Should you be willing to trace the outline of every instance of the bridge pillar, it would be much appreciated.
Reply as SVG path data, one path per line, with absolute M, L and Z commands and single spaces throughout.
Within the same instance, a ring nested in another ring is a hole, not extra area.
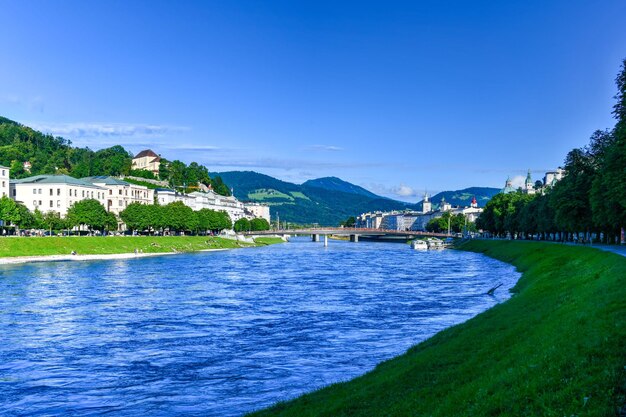
M 318 234 L 312 234 L 312 241 L 315 242 L 319 242 L 320 240 L 320 235 Z
M 324 247 L 327 247 L 328 245 L 328 236 L 326 235 L 324 235 Z
M 350 235 L 350 241 L 353 242 L 358 242 L 359 240 L 359 235 L 355 234 L 351 234 L 353 235 Z

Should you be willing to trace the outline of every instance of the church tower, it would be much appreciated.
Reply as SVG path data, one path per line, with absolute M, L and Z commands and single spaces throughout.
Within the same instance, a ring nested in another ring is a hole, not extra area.
M 447 211 L 451 210 L 452 207 L 450 203 L 446 202 L 445 197 L 442 197 L 440 205 L 440 211 Z
M 534 184 L 531 177 L 531 172 L 529 168 L 525 182 L 525 186 L 524 191 L 527 194 L 535 194 Z
M 478 204 L 475 196 L 474 195 L 471 201 L 470 207 L 473 208 L 477 208 L 478 206 Z
M 427 192 L 426 191 L 424 195 L 422 213 L 424 214 L 428 213 L 432 211 L 432 204 L 429 200 L 429 196 Z

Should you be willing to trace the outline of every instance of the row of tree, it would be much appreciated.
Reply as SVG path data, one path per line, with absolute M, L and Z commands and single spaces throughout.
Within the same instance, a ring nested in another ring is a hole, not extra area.
M 256 218 L 249 220 L 246 218 L 241 218 L 235 222 L 234 227 L 235 232 L 256 231 L 260 231 L 269 230 L 270 226 L 267 220 L 263 218 Z
M 520 192 L 507 194 L 498 194 L 492 198 L 478 220 L 477 227 L 500 236 L 507 235 L 527 237 L 534 234 L 544 238 L 557 235 L 562 239 L 571 239 L 583 235 L 587 238 L 593 235 L 603 236 L 606 242 L 615 242 L 621 234 L 626 224 L 626 60 L 624 60 L 621 71 L 616 80 L 618 91 L 613 113 L 617 121 L 614 129 L 594 132 L 587 146 L 570 151 L 565 160 L 566 176 L 551 189 L 547 188 L 545 192 L 537 195 L 527 195 Z
M 474 222 L 468 222 L 466 217 L 461 213 L 454 215 L 450 212 L 446 212 L 440 217 L 431 219 L 426 226 L 426 230 L 430 232 L 441 233 L 446 233 L 449 231 L 455 233 L 459 233 L 469 231 L 475 231 L 476 228 Z
M 61 218 L 59 214 L 51 211 L 44 213 L 36 209 L 34 212 L 30 212 L 24 204 L 18 203 L 6 196 L 0 198 L 0 219 L 5 227 L 9 224 L 16 226 L 21 229 L 44 229 L 57 231 L 67 229 L 72 229 L 78 226 L 85 226 L 92 230 L 111 231 L 117 229 L 118 222 L 114 214 L 106 211 L 104 207 L 96 200 L 84 200 L 77 202 L 70 207 L 65 218 Z
M 183 231 L 195 233 L 206 233 L 210 232 L 217 233 L 221 231 L 232 227 L 232 222 L 228 214 L 223 211 L 216 211 L 208 209 L 202 209 L 198 211 L 194 211 L 183 203 L 179 201 L 164 206 L 156 205 L 146 205 L 138 203 L 132 203 L 125 210 L 120 213 L 120 217 L 131 231 L 147 231 L 151 232 L 160 231 L 167 229 L 178 232 Z

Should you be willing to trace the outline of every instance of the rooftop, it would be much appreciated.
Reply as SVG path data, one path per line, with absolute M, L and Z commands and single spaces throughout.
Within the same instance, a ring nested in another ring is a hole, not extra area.
M 133 159 L 135 159 L 145 157 L 150 157 L 159 158 L 159 157 L 155 152 L 150 149 L 145 149 L 147 150 L 143 150 L 136 155 Z
M 39 175 L 35 176 L 29 177 L 28 178 L 12 180 L 11 182 L 15 184 L 66 184 L 99 189 L 103 189 L 102 188 L 84 180 L 71 177 L 67 175 Z
M 116 185 L 129 186 L 130 184 L 126 182 L 116 178 L 109 176 L 92 176 L 90 177 L 85 177 L 80 180 L 82 180 L 94 184 Z

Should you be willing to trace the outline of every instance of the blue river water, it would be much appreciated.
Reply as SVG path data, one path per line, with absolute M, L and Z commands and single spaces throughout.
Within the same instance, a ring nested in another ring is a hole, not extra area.
M 304 238 L 268 247 L 126 260 L 42 263 L 0 267 L 0 415 L 160 415 L 237 416 L 324 386 L 358 376 L 446 327 L 457 324 L 508 298 L 508 290 L 520 277 L 513 267 L 478 254 L 455 251 L 418 252 L 403 244 L 331 241 L 328 248 Z M 494 283 L 504 283 L 493 297 L 484 294 Z

